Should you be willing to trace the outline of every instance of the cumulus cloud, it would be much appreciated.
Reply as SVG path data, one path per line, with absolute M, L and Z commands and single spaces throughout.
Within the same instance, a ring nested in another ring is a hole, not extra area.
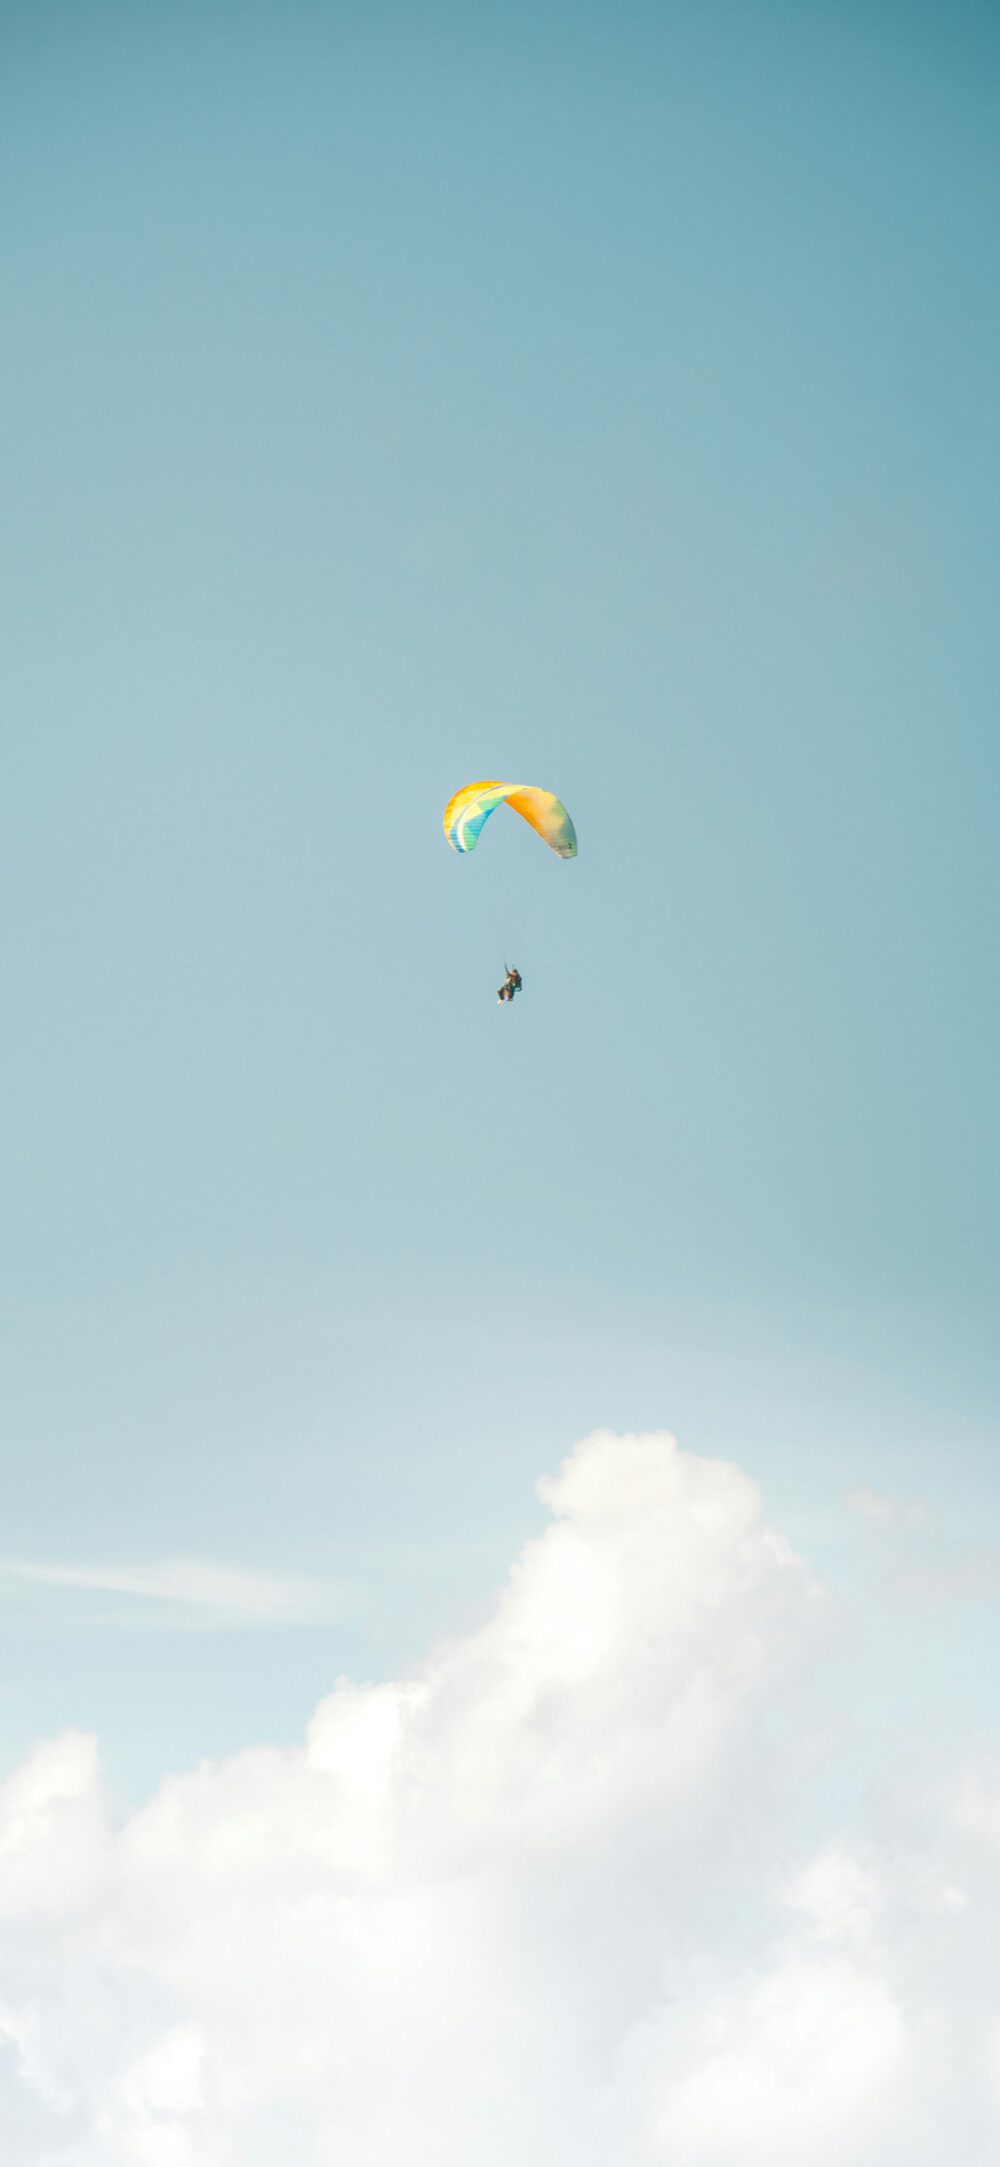
M 670 2039 L 651 2026 L 645 2044 L 652 2130 L 660 2156 L 671 2161 L 766 2161 L 840 2158 L 849 2143 L 853 2157 L 872 2120 L 879 2120 L 907 2053 L 906 2026 L 886 1980 L 851 1960 L 796 1956 L 778 1964 L 737 1992 L 718 1992 L 687 2031 L 682 2061 Z
M 968 1776 L 930 1833 L 897 1845 L 816 1821 L 810 1757 L 801 1750 L 808 1666 L 822 1659 L 826 1604 L 807 1566 L 763 1520 L 757 1490 L 735 1466 L 684 1455 L 667 1435 L 619 1438 L 590 1437 L 541 1490 L 552 1521 L 522 1552 L 488 1624 L 436 1651 L 418 1673 L 396 1684 L 337 1684 L 295 1750 L 261 1746 L 170 1780 L 123 1828 L 109 1826 L 94 1742 L 73 1732 L 46 1743 L 0 1791 L 0 2099 L 12 2167 L 463 2167 L 751 2166 L 767 2160 L 812 2167 L 994 2161 L 1000 2136 L 1000 1998 L 979 1955 L 995 1858 L 993 1809 Z

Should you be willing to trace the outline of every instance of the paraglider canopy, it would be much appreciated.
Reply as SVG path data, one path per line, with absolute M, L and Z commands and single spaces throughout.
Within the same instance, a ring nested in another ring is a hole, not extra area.
M 459 853 L 472 852 L 487 818 L 501 804 L 506 803 L 524 819 L 558 856 L 565 858 L 576 857 L 577 841 L 572 820 L 564 805 L 552 793 L 533 786 L 511 785 L 494 779 L 471 784 L 458 791 L 449 802 L 444 813 L 444 828 L 450 846 Z

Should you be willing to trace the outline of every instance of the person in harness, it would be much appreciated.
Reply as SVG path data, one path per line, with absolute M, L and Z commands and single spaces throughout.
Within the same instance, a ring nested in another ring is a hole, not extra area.
M 507 968 L 503 985 L 498 991 L 498 1001 L 503 1002 L 512 1001 L 516 992 L 522 989 L 522 978 L 516 967 Z

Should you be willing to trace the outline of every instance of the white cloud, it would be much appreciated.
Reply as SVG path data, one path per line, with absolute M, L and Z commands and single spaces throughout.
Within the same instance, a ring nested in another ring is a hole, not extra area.
M 867 1938 L 876 1923 L 883 1897 L 883 1875 L 872 1858 L 861 1855 L 857 1846 L 837 1836 L 805 1864 L 793 1878 L 786 1893 L 789 1904 L 811 1918 L 818 1936 L 827 1941 L 859 1942 Z
M 928 1500 L 920 1496 L 893 1498 L 868 1485 L 861 1484 L 852 1487 L 845 1493 L 844 1502 L 849 1513 L 854 1517 L 887 1527 L 894 1526 L 912 1529 L 925 1527 L 931 1520 L 931 1510 Z
M 660 2156 L 672 2161 L 837 2161 L 862 2137 L 865 2114 L 882 2106 L 906 2059 L 906 2023 L 883 1978 L 844 1959 L 818 1961 L 798 1957 L 777 1966 L 738 1995 L 719 1993 L 684 2040 L 684 2065 L 679 2067 L 668 2024 L 659 2047 L 665 2068 L 648 2077 L 655 2102 L 651 2122 Z
M 989 1770 L 968 1766 L 961 1773 L 955 1786 L 953 1814 L 957 1828 L 982 1839 L 991 1845 L 1000 1848 L 1000 1781 L 995 1767 Z
M 202 2078 L 205 2056 L 205 2036 L 198 2026 L 178 2025 L 167 2031 L 150 2049 L 136 2058 L 110 2085 L 108 2096 L 96 2119 L 96 2133 L 110 2158 L 137 2162 L 135 2167 L 193 2167 L 206 2156 L 198 2143 L 197 2124 L 205 2105 Z
M 32 1913 L 64 1912 L 89 1890 L 98 1872 L 104 1836 L 96 1741 L 83 1733 L 68 1732 L 41 1745 L 28 1763 L 0 1786 L 0 1918 L 27 1910 Z
M 887 1583 L 889 1592 L 916 1607 L 942 1607 L 957 1604 L 995 1601 L 1000 1595 L 1000 1547 L 986 1542 L 967 1541 L 961 1543 L 939 1544 L 934 1552 L 917 1562 L 900 1567 Z
M 46 1743 L 0 1791 L 0 2113 L 9 2100 L 8 2167 L 447 2167 L 756 2167 L 766 2159 L 806 2167 L 938 2167 L 943 2157 L 987 2167 L 1000 2148 L 989 1898 L 995 1855 L 950 1814 L 911 1857 L 827 1826 L 808 1844 L 794 1832 L 806 1781 L 795 1737 L 825 1601 L 805 1566 L 762 1521 L 756 1489 L 735 1467 L 682 1454 L 669 1438 L 597 1435 L 541 1491 L 553 1521 L 524 1551 L 488 1624 L 437 1651 L 418 1675 L 395 1685 L 339 1684 L 317 1710 L 301 1748 L 259 1747 L 168 1781 L 121 1830 L 108 1827 L 93 1742 L 74 1734 Z
M 844 1501 L 847 1509 L 853 1516 L 887 1526 L 894 1524 L 897 1518 L 897 1506 L 894 1500 L 869 1485 L 855 1485 L 845 1493 Z

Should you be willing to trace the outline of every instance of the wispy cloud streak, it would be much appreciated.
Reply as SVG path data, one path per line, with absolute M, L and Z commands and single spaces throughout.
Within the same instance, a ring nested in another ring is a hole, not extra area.
M 303 1576 L 276 1577 L 239 1570 L 212 1561 L 182 1558 L 143 1564 L 107 1565 L 0 1560 L 0 1588 L 6 1580 L 8 1596 L 29 1587 L 139 1598 L 158 1604 L 230 1616 L 233 1620 L 277 1624 L 344 1615 L 351 1606 L 350 1593 L 337 1584 Z

